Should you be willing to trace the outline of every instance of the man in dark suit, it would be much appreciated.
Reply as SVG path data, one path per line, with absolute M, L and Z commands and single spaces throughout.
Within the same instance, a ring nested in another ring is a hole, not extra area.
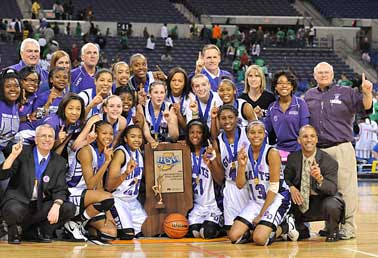
M 36 146 L 34 148 L 22 146 L 22 142 L 15 144 L 12 148 L 12 152 L 0 167 L 0 180 L 10 178 L 9 184 L 1 203 L 2 214 L 8 226 L 8 243 L 13 244 L 18 244 L 21 242 L 19 232 L 19 227 L 22 226 L 23 232 L 31 228 L 36 228 L 36 236 L 32 239 L 41 242 L 51 242 L 51 237 L 55 229 L 74 216 L 75 211 L 75 207 L 72 203 L 66 202 L 67 196 L 67 188 L 65 180 L 66 168 L 66 161 L 55 153 L 50 151 L 54 147 L 55 137 L 54 129 L 49 125 L 42 125 L 37 127 L 35 140 Z
M 338 163 L 329 155 L 325 152 L 315 147 L 318 141 L 316 130 L 310 125 L 305 125 L 300 129 L 299 134 L 298 141 L 301 145 L 301 151 L 295 152 L 289 155 L 286 167 L 284 172 L 285 182 L 289 185 L 292 198 L 292 206 L 290 212 L 294 215 L 296 222 L 296 227 L 300 234 L 299 239 L 310 238 L 309 229 L 305 226 L 304 222 L 309 221 L 325 220 L 328 225 L 328 232 L 325 233 L 327 242 L 333 242 L 338 240 L 338 225 L 343 217 L 343 213 L 345 204 L 341 196 L 337 191 L 337 179 Z

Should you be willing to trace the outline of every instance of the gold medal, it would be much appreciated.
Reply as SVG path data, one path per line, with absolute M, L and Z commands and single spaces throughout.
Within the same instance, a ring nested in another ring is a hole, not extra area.
M 158 140 L 158 134 L 156 133 L 154 134 L 155 140 Z
M 231 164 L 232 169 L 236 169 L 236 163 L 233 161 Z
M 135 185 L 137 185 L 139 180 L 136 176 L 134 179 Z
M 255 177 L 254 179 L 254 183 L 255 185 L 259 184 L 259 180 L 258 177 Z
M 200 181 L 200 176 L 197 176 L 196 179 L 196 184 L 199 185 Z

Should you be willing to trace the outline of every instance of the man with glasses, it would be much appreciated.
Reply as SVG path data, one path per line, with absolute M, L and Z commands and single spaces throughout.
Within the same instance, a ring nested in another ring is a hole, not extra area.
M 39 64 L 40 60 L 40 47 L 39 42 L 34 39 L 28 38 L 22 41 L 20 48 L 20 54 L 21 58 L 20 62 L 9 67 L 11 68 L 20 71 L 23 67 L 28 66 L 34 67 L 34 68 L 40 76 L 40 85 L 39 92 L 43 92 L 44 91 L 49 90 L 48 83 L 48 71 L 44 70 Z
M 314 67 L 314 77 L 317 82 L 317 87 L 311 89 L 306 92 L 305 97 L 310 113 L 310 124 L 315 128 L 319 135 L 319 140 L 317 146 L 326 152 L 338 162 L 338 192 L 342 193 L 346 205 L 345 216 L 345 224 L 341 226 L 340 234 L 340 238 L 345 240 L 354 238 L 356 233 L 356 227 L 354 217 L 357 210 L 358 198 L 358 193 L 355 150 L 352 145 L 353 137 L 352 125 L 356 113 L 364 115 L 372 111 L 372 83 L 366 79 L 364 74 L 362 74 L 361 92 L 356 89 L 336 85 L 333 80 L 334 76 L 333 67 L 329 64 L 325 62 L 321 62 Z M 325 231 L 319 232 L 324 235 L 328 234 L 326 225 Z
M 9 185 L 0 204 L 1 208 L 2 214 L 8 226 L 8 244 L 20 244 L 21 240 L 20 235 L 20 226 L 22 226 L 23 239 L 45 243 L 51 242 L 51 238 L 55 229 L 62 225 L 74 216 L 76 207 L 71 203 L 67 202 L 67 186 L 65 181 L 66 167 L 66 161 L 54 152 L 51 151 L 54 145 L 55 139 L 55 130 L 49 125 L 45 124 L 37 127 L 35 141 L 36 147 L 23 146 L 21 141 L 13 146 L 11 154 L 8 157 L 0 166 L 0 180 L 4 180 L 10 178 Z
M 82 47 L 81 52 L 82 65 L 72 70 L 71 71 L 71 91 L 75 93 L 80 93 L 80 92 L 89 88 L 92 88 L 95 93 L 96 87 L 94 82 L 94 78 L 96 71 L 96 67 L 98 63 L 99 59 L 99 50 L 98 46 L 92 43 L 87 43 Z

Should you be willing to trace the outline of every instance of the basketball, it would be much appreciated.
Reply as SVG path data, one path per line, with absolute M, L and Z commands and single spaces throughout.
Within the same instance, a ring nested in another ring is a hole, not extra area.
M 177 213 L 174 213 L 169 215 L 165 218 L 163 227 L 164 231 L 168 236 L 168 237 L 176 239 L 184 237 L 188 232 L 189 228 L 189 224 L 186 218 L 186 217 L 181 214 Z

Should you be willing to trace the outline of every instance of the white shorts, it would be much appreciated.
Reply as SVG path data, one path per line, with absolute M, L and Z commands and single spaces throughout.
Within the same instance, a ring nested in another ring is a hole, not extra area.
M 246 185 L 243 189 L 239 189 L 233 181 L 226 180 L 225 187 L 223 191 L 224 195 L 224 199 L 223 203 L 224 207 L 224 222 L 225 226 L 232 226 L 234 220 L 248 203 L 250 199 L 249 196 L 249 191 Z
M 190 212 L 188 216 L 189 220 L 189 225 L 198 224 L 203 224 L 205 220 L 206 221 L 210 221 L 215 223 L 219 225 L 222 213 L 220 209 L 219 209 L 217 205 L 209 207 L 205 207 L 200 205 L 195 204 L 193 208 Z
M 75 217 L 76 216 L 80 214 L 84 211 L 84 200 L 81 199 L 84 198 L 83 193 L 87 189 L 69 188 L 68 188 L 70 193 L 69 200 L 69 202 L 73 203 L 76 207 Z
M 114 196 L 114 207 L 110 210 L 117 225 L 117 229 L 133 228 L 135 235 L 142 231 L 141 230 L 142 225 L 147 217 L 147 215 L 142 206 L 137 199 L 122 199 Z
M 259 224 L 265 225 L 271 227 L 275 231 L 277 226 L 281 224 L 283 220 L 289 211 L 291 204 L 290 199 L 286 198 L 279 194 L 277 194 L 273 202 L 267 209 L 260 220 Z M 253 200 L 250 200 L 246 207 L 242 211 L 237 217 L 236 219 L 241 221 L 251 228 L 252 228 L 252 223 L 253 219 L 257 217 L 264 205 Z

